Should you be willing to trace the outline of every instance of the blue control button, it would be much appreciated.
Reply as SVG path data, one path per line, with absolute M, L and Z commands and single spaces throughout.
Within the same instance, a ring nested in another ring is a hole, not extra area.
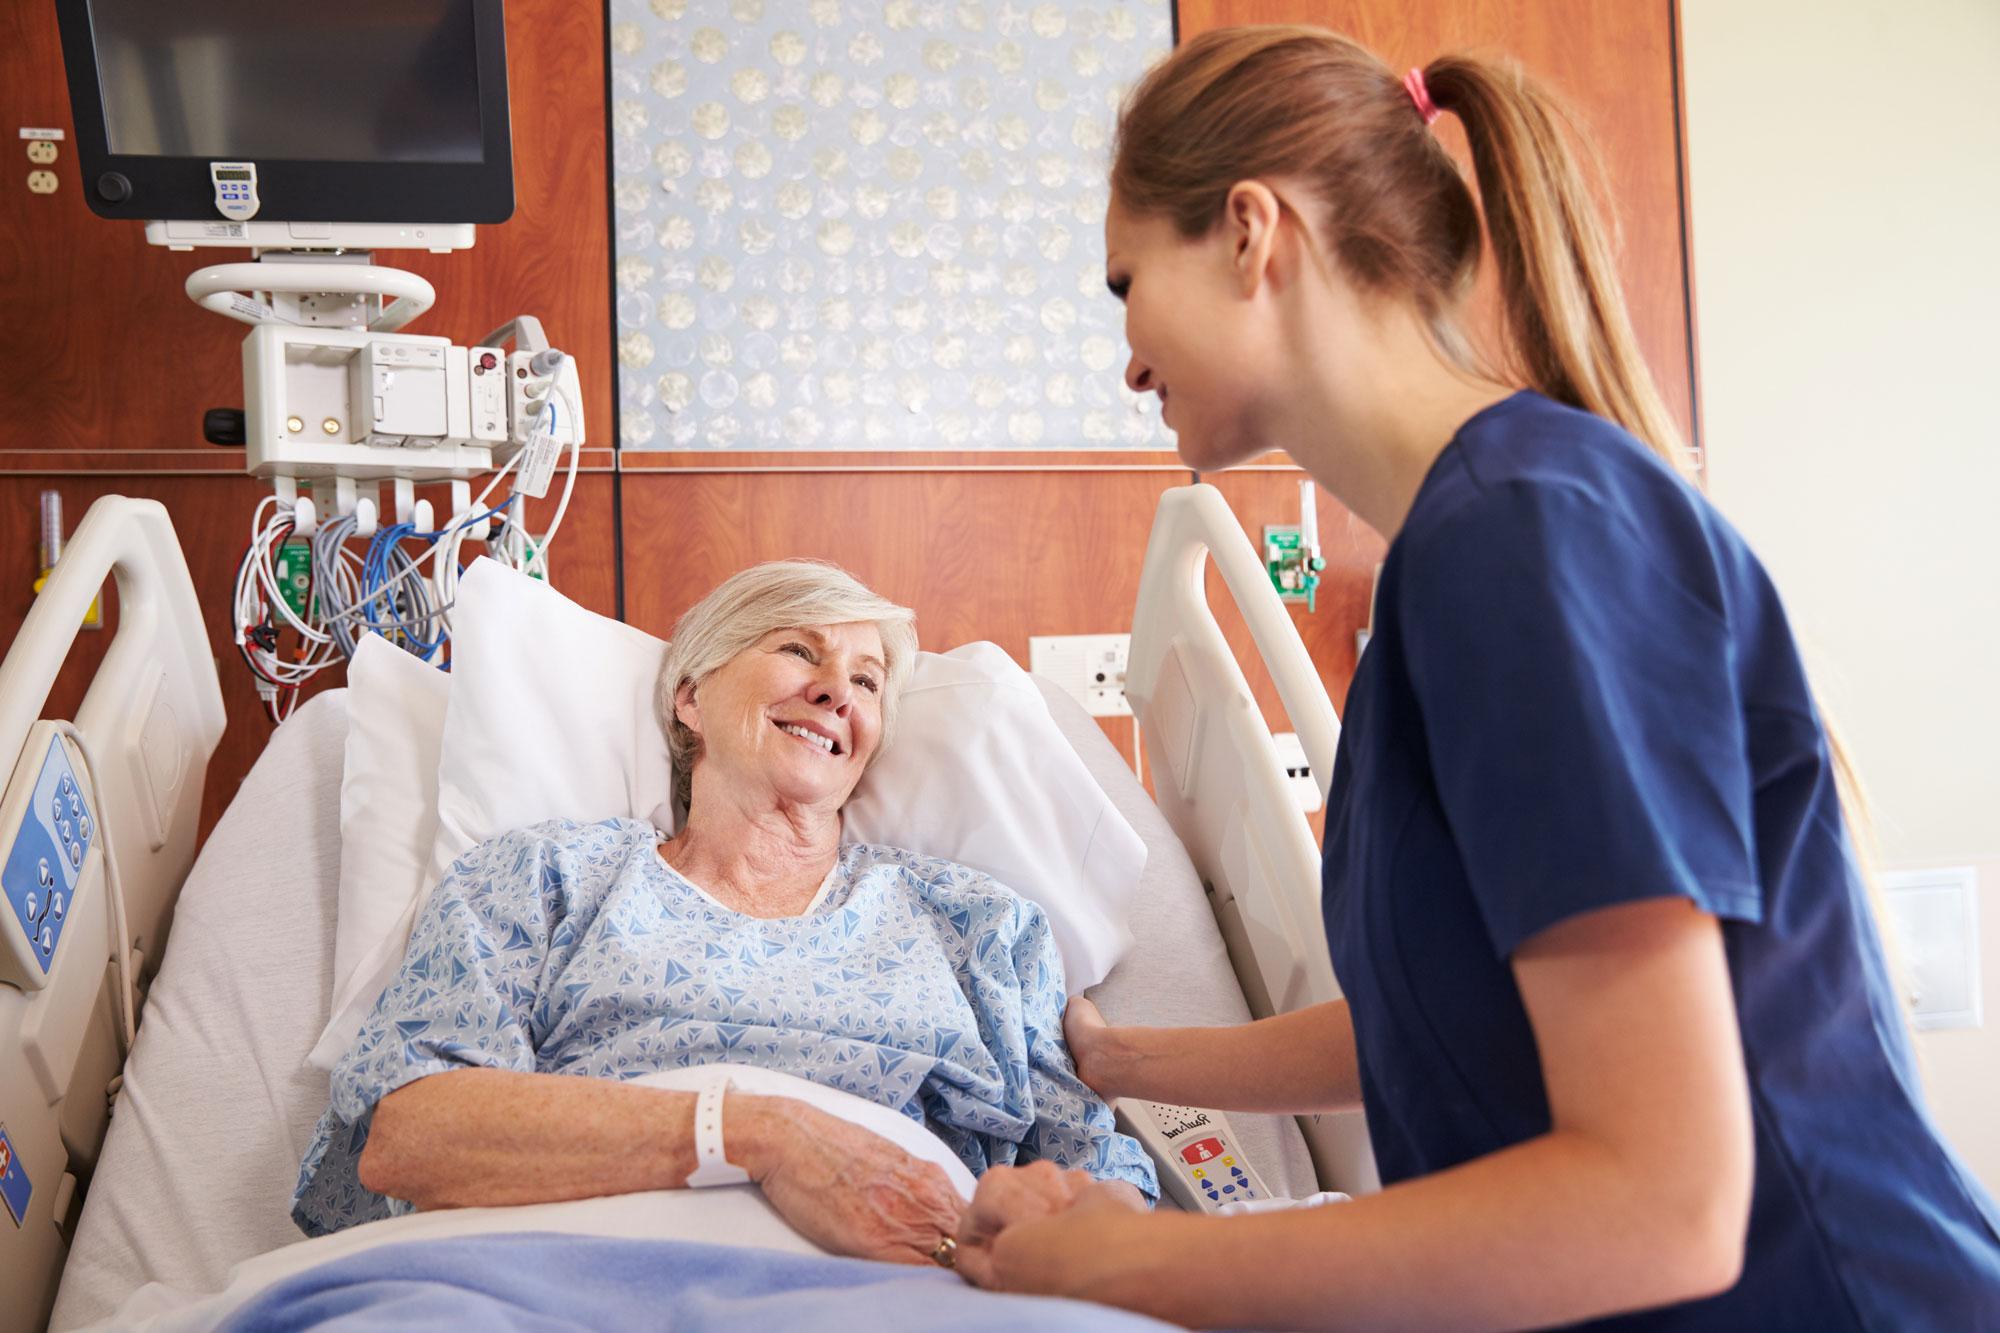
M 1222 1192 L 1226 1194 L 1231 1194 L 1235 1193 L 1238 1187 L 1233 1184 L 1222 1186 Z
M 39 857 L 38 862 L 38 880 L 40 885 L 44 887 L 50 886 L 55 882 L 46 857 Z
M 73 840 L 75 834 L 73 822 L 68 817 L 59 817 L 58 826 L 61 837 L 66 844 Z
M 91 835 L 91 823 L 87 814 L 79 814 L 78 819 L 78 834 L 80 839 L 87 842 Z
M 52 919 L 59 922 L 65 914 L 65 909 L 62 895 L 59 891 L 51 894 L 48 911 Z
M 79 844 L 71 843 L 68 846 L 69 858 L 73 868 L 80 868 L 82 856 L 82 849 Z
M 37 894 L 31 891 L 25 895 L 25 909 L 27 918 L 30 922 L 39 920 L 41 913 L 41 904 Z
M 40 934 L 40 946 L 45 955 L 52 953 L 54 945 L 53 933 L 50 926 L 44 925 Z

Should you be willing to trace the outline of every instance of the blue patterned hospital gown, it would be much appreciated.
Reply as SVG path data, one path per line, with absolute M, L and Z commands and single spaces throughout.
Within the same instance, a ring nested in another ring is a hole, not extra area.
M 1115 1131 L 1108 1107 L 1078 1079 L 1060 1034 L 1065 991 L 1060 961 L 1043 911 L 980 873 L 946 860 L 883 846 L 847 844 L 815 908 L 800 917 L 759 920 L 724 908 L 662 862 L 652 826 L 624 818 L 588 825 L 556 819 L 482 844 L 455 863 L 420 913 L 399 977 L 389 986 L 331 1079 L 331 1101 L 306 1152 L 294 1201 L 294 1220 L 313 1236 L 409 1210 L 409 1204 L 365 1190 L 355 1169 L 378 1100 L 430 1073 L 475 1067 L 619 1078 L 719 1062 L 750 1064 L 797 1075 L 901 1111 L 934 1131 L 976 1175 L 989 1166 L 1043 1157 L 1158 1194 L 1153 1166 L 1136 1143 Z

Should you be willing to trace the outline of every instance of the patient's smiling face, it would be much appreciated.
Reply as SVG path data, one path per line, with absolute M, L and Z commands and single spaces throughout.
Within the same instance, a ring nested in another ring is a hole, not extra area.
M 770 633 L 692 688 L 684 687 L 676 704 L 679 717 L 700 736 L 702 749 L 694 777 L 704 801 L 711 792 L 740 805 L 775 798 L 781 804 L 838 807 L 848 798 L 879 744 L 886 673 L 881 635 L 873 621 L 789 628 Z

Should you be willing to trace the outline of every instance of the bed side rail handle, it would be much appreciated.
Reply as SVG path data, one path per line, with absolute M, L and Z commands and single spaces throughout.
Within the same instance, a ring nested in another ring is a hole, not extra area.
M 1340 731 L 1337 714 L 1282 600 L 1270 584 L 1269 575 L 1220 491 L 1212 485 L 1198 484 L 1167 491 L 1161 498 L 1142 576 L 1142 587 L 1165 587 L 1175 597 L 1201 607 L 1212 625 L 1203 579 L 1205 559 L 1212 560 L 1247 625 L 1310 763 L 1323 805 L 1329 792 Z M 1141 663 L 1136 641 L 1131 662 L 1135 674 Z M 1135 623 L 1135 641 L 1143 629 Z
M 74 719 L 106 768 L 97 797 L 105 833 L 119 858 L 133 919 L 130 924 L 154 958 L 168 908 L 192 860 L 203 777 L 224 726 L 223 700 L 202 613 L 170 516 L 159 502 L 107 494 L 89 508 L 0 663 L 0 757 L 18 755 L 107 576 L 116 579 L 118 627 Z

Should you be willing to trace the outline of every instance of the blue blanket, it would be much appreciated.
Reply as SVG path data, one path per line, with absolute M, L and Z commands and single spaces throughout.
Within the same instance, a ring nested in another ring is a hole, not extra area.
M 1119 1332 L 1167 1328 L 1153 1320 L 1089 1303 L 986 1293 L 941 1270 L 687 1242 L 623 1239 L 526 1232 L 382 1245 L 292 1276 L 267 1289 L 221 1324 L 226 1330 L 477 1328 L 485 1330 L 652 1329 L 687 1331 L 756 1329 L 760 1333 L 836 1328 L 985 1330 L 1050 1329 Z

